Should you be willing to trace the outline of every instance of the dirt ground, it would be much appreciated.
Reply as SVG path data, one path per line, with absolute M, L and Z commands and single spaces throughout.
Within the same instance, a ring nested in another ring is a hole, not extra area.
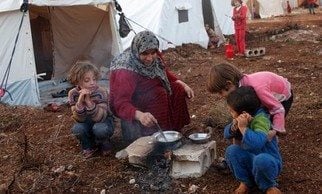
M 171 180 L 167 187 L 158 191 L 154 188 L 144 188 L 139 184 L 130 184 L 131 179 L 139 180 L 143 176 L 149 176 L 148 170 L 133 167 L 123 160 L 117 160 L 114 156 L 116 152 L 124 148 L 121 139 L 118 126 L 112 140 L 115 146 L 112 155 L 105 157 L 99 156 L 85 160 L 81 156 L 79 142 L 70 134 L 71 122 L 69 106 L 61 106 L 59 112 L 52 112 L 39 108 L 15 106 L 7 106 L 0 103 L 0 193 L 94 193 L 147 193 L 151 192 L 180 193 L 192 193 L 195 187 L 197 193 L 231 193 L 239 184 L 231 175 L 219 171 L 212 166 L 201 178 L 195 178 Z M 282 173 L 279 178 L 279 188 L 286 193 L 321 193 L 322 179 L 321 175 L 322 151 L 321 147 L 322 119 L 322 97 L 321 92 L 322 74 L 322 9 L 315 16 L 305 13 L 263 20 L 255 20 L 248 24 L 247 48 L 265 47 L 266 55 L 256 58 L 236 58 L 230 62 L 247 73 L 262 71 L 271 71 L 288 78 L 292 85 L 295 98 L 286 122 L 287 136 L 280 138 L 280 147 L 284 163 Z M 165 56 L 167 63 L 174 72 L 194 89 L 196 96 L 189 103 L 190 115 L 194 115 L 191 124 L 183 128 L 187 132 L 206 129 L 205 120 L 209 118 L 210 112 L 219 102 L 219 98 L 207 92 L 205 85 L 208 71 L 211 65 L 225 60 L 223 48 L 208 50 L 191 44 L 166 51 Z M 217 156 L 223 156 L 225 147 L 229 144 L 223 138 L 223 129 L 215 126 L 212 138 L 217 144 Z

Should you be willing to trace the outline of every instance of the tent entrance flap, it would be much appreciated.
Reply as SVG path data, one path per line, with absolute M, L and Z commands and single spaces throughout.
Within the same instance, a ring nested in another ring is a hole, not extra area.
M 89 60 L 98 67 L 103 79 L 107 79 L 109 69 L 109 65 L 113 58 L 122 51 L 121 40 L 118 33 L 115 15 L 114 5 L 112 0 L 64 1 L 51 1 L 35 0 L 28 3 L 29 9 L 23 17 L 19 9 L 21 5 L 17 3 L 7 3 L 0 1 L 0 24 L 5 27 L 0 28 L 0 41 L 0 76 L 4 77 L 7 68 L 6 64 L 11 60 L 11 52 L 15 44 L 16 33 L 21 22 L 21 32 L 18 39 L 15 53 L 12 58 L 12 64 L 10 76 L 8 76 L 8 88 L 7 90 L 11 92 L 13 100 L 10 99 L 8 95 L 4 95 L 1 101 L 12 105 L 27 105 L 38 106 L 41 104 L 40 99 L 39 81 L 43 82 L 50 81 L 54 83 L 65 81 L 72 65 L 79 60 Z M 25 18 L 22 23 L 21 18 Z
M 48 7 L 44 7 L 30 6 L 30 20 L 34 52 L 36 67 L 37 74 L 45 74 L 42 76 L 43 80 L 50 80 L 53 74 L 53 40 L 52 31 L 50 23 L 50 13 Z
M 215 29 L 214 22 L 214 18 L 212 8 L 211 1 L 209 0 L 202 0 L 202 10 L 203 14 L 204 24 L 209 26 L 210 28 Z
M 110 13 L 102 9 L 92 6 L 78 5 L 80 6 L 31 6 L 30 11 L 30 20 L 37 74 L 45 74 L 42 80 L 59 79 L 65 79 L 72 64 L 79 60 L 88 60 L 96 64 L 106 78 L 109 65 L 115 54 L 113 46 L 116 42 L 112 31 Z

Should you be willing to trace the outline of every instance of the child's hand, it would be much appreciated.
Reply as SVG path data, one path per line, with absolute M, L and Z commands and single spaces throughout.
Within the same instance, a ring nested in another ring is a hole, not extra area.
M 85 94 L 80 91 L 79 93 L 80 93 L 77 103 L 81 105 L 84 105 L 85 95 Z
M 272 140 L 276 135 L 278 133 L 274 130 L 270 130 L 268 133 L 268 137 L 267 135 L 268 141 L 272 141 Z
M 238 129 L 238 121 L 235 119 L 233 119 L 231 127 L 231 131 L 234 132 L 236 132 Z
M 82 89 L 78 92 L 80 93 L 79 101 L 85 105 L 85 106 L 90 108 L 94 106 L 94 104 L 91 99 L 90 97 L 91 91 L 87 89 Z
M 95 105 L 93 101 L 91 100 L 90 95 L 91 94 L 86 94 L 85 97 L 85 102 L 86 106 L 90 109 L 94 108 Z
M 244 135 L 247 128 L 248 124 L 251 120 L 252 119 L 251 115 L 250 115 L 247 113 L 243 113 L 239 115 L 236 119 L 238 123 L 238 127 L 241 133 Z

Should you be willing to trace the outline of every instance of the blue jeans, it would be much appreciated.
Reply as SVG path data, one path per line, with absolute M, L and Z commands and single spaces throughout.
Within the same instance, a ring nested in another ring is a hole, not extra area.
M 271 155 L 266 153 L 262 153 L 257 155 L 251 153 L 243 149 L 238 145 L 233 144 L 229 146 L 226 150 L 225 157 L 228 165 L 233 174 L 238 181 L 245 183 L 248 187 L 252 187 L 256 185 L 263 191 L 265 191 L 271 187 L 277 186 L 276 178 L 277 178 L 281 171 L 282 165 L 280 160 L 275 158 Z
M 113 135 L 114 131 L 114 126 L 113 117 L 107 117 L 104 122 L 96 123 L 92 121 L 88 120 L 87 120 L 83 123 L 78 123 L 80 122 L 75 123 L 71 130 L 72 132 L 80 141 L 82 149 L 88 149 L 93 148 L 98 145 L 103 145 L 101 144 L 109 143 L 110 137 Z

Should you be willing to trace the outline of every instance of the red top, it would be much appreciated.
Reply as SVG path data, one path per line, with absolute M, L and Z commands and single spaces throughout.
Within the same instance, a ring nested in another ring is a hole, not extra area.
M 317 1 L 315 0 L 308 0 L 306 1 L 310 4 L 313 4 Z
M 169 94 L 162 84 L 158 77 L 153 79 L 140 75 L 135 72 L 124 69 L 120 69 L 111 71 L 110 80 L 110 98 L 111 108 L 115 115 L 123 120 L 132 121 L 135 119 L 135 111 L 138 110 L 144 112 L 150 112 L 158 121 L 162 129 L 171 129 L 180 130 L 182 127 L 190 122 L 190 118 L 188 112 L 187 105 L 185 100 L 186 94 L 182 86 L 174 81 L 178 79 L 170 71 L 166 70 L 166 73 L 170 83 L 172 91 L 172 95 Z
M 238 9 L 235 7 L 233 10 L 233 15 L 234 25 L 235 29 L 245 29 L 246 27 L 246 21 L 247 7 L 243 5 Z

